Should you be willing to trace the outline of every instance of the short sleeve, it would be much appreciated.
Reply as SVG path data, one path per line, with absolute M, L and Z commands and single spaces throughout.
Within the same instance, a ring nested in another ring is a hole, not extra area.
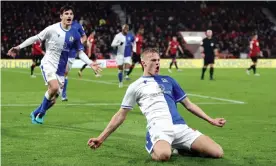
M 46 28 L 38 34 L 37 35 L 38 38 L 42 41 L 44 41 L 50 34 L 50 27 L 48 27 Z
M 79 51 L 82 50 L 84 50 L 84 47 L 82 43 L 81 42 L 80 36 L 79 35 L 75 41 L 75 43 L 74 48 Z
M 134 109 L 132 108 L 134 107 L 136 103 L 136 99 L 135 90 L 133 86 L 129 86 L 126 92 L 121 105 L 121 109 L 122 108 Z
M 173 87 L 172 88 L 172 94 L 174 98 L 175 102 L 179 102 L 186 98 L 186 93 L 184 91 L 176 81 L 172 78 L 171 77 L 171 82 Z
M 200 44 L 202 46 L 204 46 L 204 39 L 203 39 Z
M 86 35 L 84 30 L 83 26 L 79 24 L 79 26 L 78 31 L 81 36 L 82 36 Z

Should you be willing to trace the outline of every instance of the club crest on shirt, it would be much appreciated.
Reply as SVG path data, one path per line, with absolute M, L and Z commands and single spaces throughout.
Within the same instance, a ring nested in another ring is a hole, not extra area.
M 168 80 L 164 78 L 161 78 L 162 82 L 168 82 Z
M 165 86 L 161 84 L 160 85 L 159 83 L 157 88 L 158 92 L 162 92 L 162 94 L 165 90 Z
M 214 43 L 211 43 L 212 48 L 214 45 Z
M 128 40 L 131 41 L 131 37 L 128 37 Z
M 73 42 L 74 41 L 74 37 L 72 36 L 70 36 L 69 39 L 70 42 Z

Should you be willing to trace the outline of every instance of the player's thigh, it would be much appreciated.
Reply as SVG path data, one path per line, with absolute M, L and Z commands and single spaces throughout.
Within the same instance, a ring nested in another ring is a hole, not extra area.
M 36 65 L 36 59 L 35 55 L 31 55 L 34 57 L 32 57 L 32 61 L 33 63 L 31 64 Z
M 123 66 L 124 62 L 124 58 L 123 55 L 117 55 L 116 58 L 116 62 L 117 66 Z
M 252 58 L 251 56 L 251 59 L 254 65 L 256 65 L 258 60 L 257 56 L 253 56 Z
M 223 157 L 223 150 L 221 146 L 214 141 L 209 137 L 204 135 L 201 135 L 192 143 L 191 150 L 195 152 L 199 153 L 204 156 L 208 157 L 219 158 Z
M 124 63 L 127 68 L 129 68 L 132 63 L 132 61 L 131 56 L 127 57 L 124 57 Z
M 52 67 L 48 65 L 42 65 L 40 66 L 43 78 L 45 82 L 45 85 L 48 85 L 48 87 L 51 91 L 56 92 L 54 91 L 58 91 L 59 87 L 59 86 L 56 74 L 56 70 Z
M 147 134 L 146 139 L 146 149 L 151 155 L 153 160 L 167 160 L 170 158 L 171 154 L 171 144 L 174 138 L 173 137 L 173 130 L 170 131 L 172 132 L 164 132 L 157 128 L 151 128 Z
M 64 87 L 65 77 L 63 76 L 56 75 L 58 83 L 59 88 L 58 93 L 62 93 L 62 91 Z
M 180 149 L 184 150 L 188 152 L 191 152 L 191 149 L 192 145 L 196 139 L 202 135 L 202 133 L 197 130 L 190 128 L 188 125 L 184 124 L 176 124 L 178 125 L 174 125 L 175 140 L 172 143 L 172 147 L 176 149 Z

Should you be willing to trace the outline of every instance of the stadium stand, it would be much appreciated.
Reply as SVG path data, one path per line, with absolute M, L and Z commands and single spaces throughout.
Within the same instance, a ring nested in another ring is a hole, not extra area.
M 125 20 L 135 32 L 140 27 L 145 27 L 145 33 L 144 37 L 146 41 L 145 46 L 150 46 L 158 48 L 163 59 L 169 41 L 173 35 L 177 35 L 185 51 L 185 55 L 179 55 L 183 58 L 191 58 L 194 56 L 185 47 L 185 42 L 178 33 L 180 31 L 204 31 L 207 29 L 212 29 L 217 40 L 221 53 L 226 56 L 222 58 L 239 58 L 240 52 L 248 53 L 248 48 L 250 37 L 253 33 L 259 34 L 260 46 L 265 58 L 272 58 L 276 47 L 276 30 L 275 26 L 266 16 L 261 9 L 265 7 L 273 11 L 273 7 L 267 2 L 241 3 L 229 2 L 182 2 L 128 2 L 70 2 L 71 5 L 75 7 L 76 12 L 75 16 L 83 26 L 88 36 L 91 31 L 96 31 L 97 45 L 97 57 L 109 59 L 113 50 L 110 45 L 114 35 L 120 30 L 120 26 L 122 22 L 119 17 L 112 9 L 112 5 L 119 4 L 127 16 Z M 2 16 L 1 27 L 1 58 L 10 58 L 5 55 L 10 47 L 14 44 L 18 44 L 28 37 L 37 33 L 47 26 L 59 21 L 57 16 L 60 6 L 64 5 L 64 2 L 37 2 L 19 2 L 15 3 L 5 2 L 1 3 Z M 23 59 L 30 58 L 31 54 L 30 47 L 22 50 L 17 58 Z

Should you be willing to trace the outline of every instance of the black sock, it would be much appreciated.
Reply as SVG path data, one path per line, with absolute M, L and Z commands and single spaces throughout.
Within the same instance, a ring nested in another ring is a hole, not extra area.
M 253 73 L 256 74 L 256 66 L 254 65 L 252 65 Z
M 86 68 L 87 64 L 84 64 L 80 70 L 81 72 Z
M 128 75 L 130 75 L 134 67 L 134 65 L 132 65 L 129 70 L 127 74 Z
M 204 79 L 204 75 L 207 68 L 205 66 L 204 68 L 203 66 L 202 71 L 201 79 Z
M 251 65 L 250 68 L 247 69 L 249 70 L 253 69 L 253 66 L 255 65 Z
M 173 64 L 173 62 L 171 62 L 170 65 L 169 69 L 171 69 L 171 68 Z
M 31 75 L 33 75 L 33 70 L 34 72 L 35 65 L 32 65 L 31 68 Z
M 176 69 L 178 69 L 178 67 L 177 62 L 174 62 Z
M 213 79 L 214 68 L 212 67 L 210 67 L 210 79 Z

